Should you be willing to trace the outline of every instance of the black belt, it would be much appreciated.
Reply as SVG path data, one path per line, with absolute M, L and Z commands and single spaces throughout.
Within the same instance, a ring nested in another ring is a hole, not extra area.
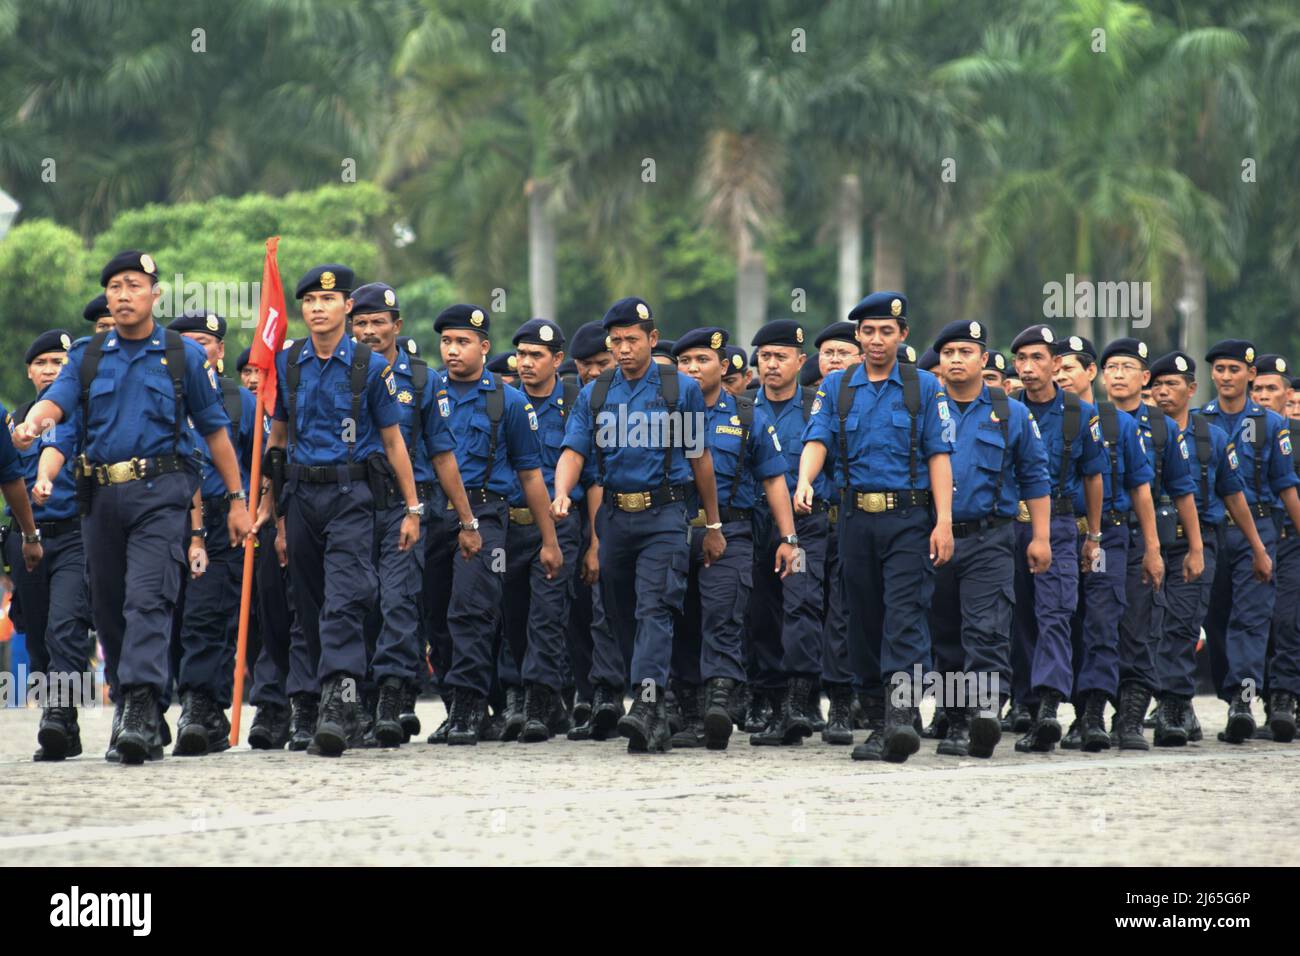
M 1075 516 L 1075 512 L 1074 499 L 1067 497 L 1053 498 L 1051 504 L 1051 514 L 1054 516 Z
M 831 501 L 826 499 L 814 499 L 812 504 L 810 514 L 829 513 L 833 506 Z
M 667 504 L 686 501 L 693 486 L 689 483 L 679 485 L 661 485 L 651 490 L 631 492 L 614 492 L 607 490 L 605 494 L 605 500 L 610 501 L 617 510 L 632 513 L 644 511 Z
M 964 538 L 1003 526 L 1013 521 L 1013 517 L 993 516 L 969 521 L 955 522 L 952 526 L 952 531 L 954 538 Z
M 435 486 L 433 482 L 416 482 L 416 486 L 417 496 L 420 500 L 425 501 L 431 500 L 433 496 Z
M 751 520 L 752 514 L 750 509 L 726 507 L 727 508 L 719 508 L 719 519 L 722 523 L 747 522 Z M 705 527 L 707 523 L 705 512 L 701 509 L 698 514 L 689 521 L 690 527 Z
M 1298 533 L 1296 528 L 1288 524 L 1284 523 L 1279 530 L 1279 538 L 1283 540 L 1297 536 Z
M 1218 525 L 1207 521 L 1202 517 L 1199 522 L 1203 539 L 1207 536 L 1207 532 L 1212 533 L 1217 530 Z M 1186 528 L 1180 520 L 1175 527 L 1175 540 L 1186 540 Z
M 76 530 L 80 530 L 81 524 L 80 516 L 52 521 L 36 522 L 36 527 L 41 534 L 43 539 L 47 539 Z M 22 533 L 16 522 L 11 521 L 8 527 L 9 533 Z
M 88 466 L 98 485 L 108 485 L 153 478 L 166 474 L 179 472 L 182 468 L 182 459 L 176 455 L 165 455 L 147 458 L 133 458 L 128 461 L 106 464 L 92 464 Z
M 341 470 L 347 480 L 361 481 L 367 478 L 369 473 L 368 465 L 362 463 L 353 463 L 342 466 L 311 466 L 290 464 L 286 468 L 286 480 L 315 484 L 339 483 Z
M 230 502 L 226 500 L 224 496 L 213 496 L 201 499 L 202 511 L 205 521 L 229 512 Z
M 897 510 L 902 510 L 912 507 L 929 507 L 932 495 L 928 489 L 912 489 L 896 491 L 863 491 L 852 488 L 849 492 L 848 502 L 859 510 L 869 513 L 880 513 Z
M 1271 505 L 1256 504 L 1249 506 L 1252 514 L 1255 518 L 1261 519 L 1270 517 L 1271 513 Z M 1237 526 L 1230 512 L 1225 511 L 1225 521 L 1227 525 L 1233 527 Z
M 485 506 L 490 503 L 507 502 L 507 496 L 493 492 L 481 487 L 476 488 L 466 488 L 465 492 L 470 504 Z M 449 499 L 444 510 L 455 510 L 453 505 Z

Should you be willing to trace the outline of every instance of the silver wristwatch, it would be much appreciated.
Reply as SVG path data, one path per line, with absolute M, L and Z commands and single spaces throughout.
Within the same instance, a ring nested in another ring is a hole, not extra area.
M 781 541 L 792 546 L 798 546 L 798 538 L 797 533 L 781 537 Z
M 33 533 L 29 534 L 25 532 L 22 533 L 22 542 L 25 544 L 31 544 L 40 543 L 42 539 L 41 529 L 38 526 Z
M 425 503 L 421 501 L 415 506 L 406 506 L 406 514 L 412 516 L 423 517 L 425 513 Z
M 461 531 L 477 531 L 479 528 L 479 520 L 475 517 L 467 524 L 461 521 L 460 525 Z

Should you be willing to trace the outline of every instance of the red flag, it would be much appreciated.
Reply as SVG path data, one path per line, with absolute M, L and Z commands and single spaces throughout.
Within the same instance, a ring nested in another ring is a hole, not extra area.
M 284 343 L 287 327 L 287 319 L 284 295 L 276 258 L 279 236 L 267 239 L 261 289 L 258 328 L 251 348 L 249 364 L 260 369 L 258 397 L 268 416 L 274 413 L 277 385 L 275 360 Z

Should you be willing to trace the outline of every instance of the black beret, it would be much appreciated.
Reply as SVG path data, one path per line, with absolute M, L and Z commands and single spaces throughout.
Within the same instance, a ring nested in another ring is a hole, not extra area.
M 819 349 L 824 342 L 833 340 L 847 342 L 861 349 L 856 337 L 857 327 L 854 323 L 846 321 L 837 321 L 828 326 L 817 335 L 814 342 L 815 347 Z
M 156 263 L 150 255 L 136 250 L 129 250 L 118 253 L 106 264 L 101 272 L 100 283 L 102 287 L 106 287 L 111 279 L 116 275 L 125 271 L 136 271 L 150 275 L 156 283 L 158 276 L 158 269 Z
M 743 373 L 746 367 L 746 355 L 743 349 L 733 345 L 727 345 L 725 351 L 724 370 L 723 374 L 725 378 L 731 375 Z
M 676 360 L 674 351 L 675 341 L 671 339 L 659 339 L 651 350 L 651 354 L 671 358 L 675 364 Z
M 1150 353 L 1146 343 L 1138 339 L 1130 337 L 1122 337 L 1112 341 L 1105 346 L 1100 358 L 1100 363 L 1103 367 L 1112 356 L 1129 356 L 1137 359 L 1145 365 L 1149 362 Z
M 906 325 L 907 313 L 907 297 L 901 293 L 892 291 L 881 291 L 869 294 L 858 303 L 848 314 L 848 320 L 856 324 L 868 319 L 896 319 L 901 326 Z
M 575 358 L 585 361 L 589 360 L 603 352 L 609 351 L 608 336 L 601 322 L 597 321 L 592 321 L 582 325 L 575 331 L 570 345 L 569 354 Z
M 1296 390 L 1300 390 L 1300 377 L 1290 379 L 1290 385 L 1291 389 Z
M 625 297 L 612 304 L 605 314 L 602 320 L 602 327 L 607 331 L 615 327 L 627 326 L 654 319 L 653 314 L 646 302 L 638 297 Z
M 375 282 L 363 285 L 354 290 L 351 297 L 353 300 L 352 315 L 391 312 L 395 319 L 401 316 L 395 291 L 387 284 Z
M 988 343 L 988 327 L 976 321 L 965 321 L 957 320 L 949 323 L 942 328 L 933 345 L 933 351 L 938 352 L 947 344 L 951 342 L 971 342 L 986 347 Z
M 1273 353 L 1267 353 L 1256 357 L 1255 366 L 1258 375 L 1273 374 L 1287 376 L 1288 366 L 1283 356 Z
M 565 339 L 563 333 L 559 326 L 550 320 L 539 318 L 533 318 L 522 324 L 516 332 L 512 339 L 512 343 L 517 346 L 522 343 L 542 345 L 548 347 L 555 352 L 564 349 Z
M 677 356 L 690 349 L 707 349 L 719 352 L 719 361 L 725 359 L 725 352 L 729 339 L 729 333 L 724 329 L 717 327 L 703 327 L 688 331 L 676 340 L 672 346 L 672 355 Z
M 212 335 L 220 340 L 224 340 L 227 328 L 227 323 L 225 319 L 215 313 L 202 310 L 186 310 L 169 324 L 168 328 L 179 333 L 192 332 L 200 332 Z
M 823 377 L 821 373 L 819 363 L 815 356 L 813 358 L 805 362 L 800 371 L 799 381 L 801 386 L 810 387 L 819 383 Z
M 355 278 L 352 270 L 346 266 L 338 264 L 325 264 L 313 268 L 303 275 L 296 286 L 295 299 L 302 299 L 306 293 L 313 291 L 341 292 L 346 297 L 353 287 Z
M 488 336 L 490 321 L 487 312 L 479 307 L 471 304 L 457 304 L 445 308 L 436 318 L 434 324 L 435 331 L 440 333 L 448 329 L 466 329 L 477 332 L 484 337 Z
M 419 347 L 417 342 L 409 336 L 403 335 L 396 336 L 396 344 L 399 351 L 403 351 L 410 355 L 419 356 Z
M 915 365 L 917 360 L 917 354 L 915 350 L 912 346 L 905 343 L 900 343 L 896 351 L 896 357 L 897 361 L 907 364 Z
M 1184 352 L 1178 351 L 1173 351 L 1154 360 L 1149 367 L 1152 381 L 1161 376 L 1170 375 L 1180 375 L 1194 380 L 1196 366 L 1194 360 Z
M 246 348 L 240 353 L 236 362 L 236 371 L 240 371 L 248 365 L 251 357 L 251 346 Z
M 984 361 L 984 368 L 993 370 L 1004 375 L 1008 374 L 1009 364 L 1004 354 L 999 351 L 993 350 L 989 350 L 985 352 Z
M 917 367 L 922 370 L 931 371 L 939 365 L 940 359 L 936 350 L 932 349 L 927 349 L 916 362 Z
M 1247 340 L 1228 339 L 1218 342 L 1209 349 L 1206 356 L 1206 361 L 1211 363 L 1217 358 L 1224 358 L 1239 361 L 1252 366 L 1256 358 L 1255 350 L 1253 344 Z
M 513 376 L 518 374 L 516 353 L 511 351 L 496 355 L 486 363 L 486 370 L 499 374 Z
M 759 349 L 754 348 L 750 355 L 749 365 L 752 367 L 757 367 L 759 363 L 758 358 Z
M 64 329 L 53 329 L 42 333 L 32 342 L 25 355 L 24 364 L 29 364 L 40 355 L 49 352 L 66 352 L 71 348 L 72 342 L 71 335 Z
M 1029 345 L 1040 344 L 1046 345 L 1050 350 L 1054 349 L 1057 339 L 1050 326 L 1043 324 L 1035 324 L 1025 329 L 1015 337 L 1011 345 L 1012 354 Z
M 1073 355 L 1080 359 L 1085 366 L 1097 363 L 1097 352 L 1093 343 L 1086 337 L 1072 335 L 1062 339 L 1058 339 L 1053 348 L 1054 354 L 1061 357 Z
M 781 319 L 768 322 L 761 326 L 751 340 L 751 346 L 760 347 L 770 345 L 795 347 L 801 349 L 805 340 L 805 334 L 802 326 L 798 321 L 787 319 Z
M 579 373 L 574 358 L 567 358 L 560 365 L 557 370 L 557 375 L 562 377 L 569 376 L 578 376 Z
M 103 317 L 112 317 L 112 312 L 108 305 L 107 298 L 103 293 L 90 300 L 83 310 L 83 319 L 92 323 Z

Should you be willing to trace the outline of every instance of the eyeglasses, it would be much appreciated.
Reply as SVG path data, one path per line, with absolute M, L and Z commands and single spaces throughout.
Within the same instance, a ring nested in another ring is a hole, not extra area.
M 1142 371 L 1142 366 L 1136 363 L 1130 362 L 1108 362 L 1103 371 L 1114 374 L 1127 373 L 1135 373 Z

